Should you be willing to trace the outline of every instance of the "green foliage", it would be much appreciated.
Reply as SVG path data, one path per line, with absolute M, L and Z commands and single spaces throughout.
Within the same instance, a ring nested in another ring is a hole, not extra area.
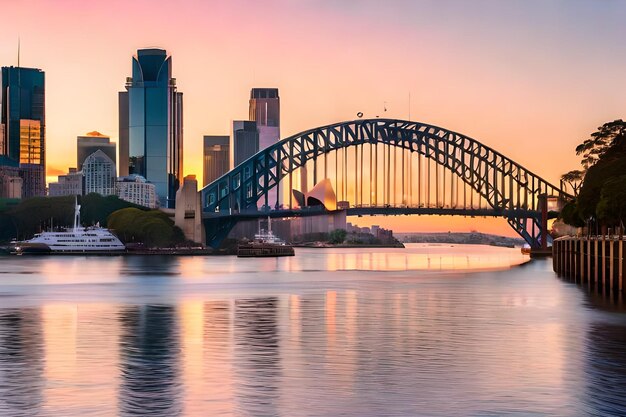
M 560 216 L 563 222 L 571 226 L 577 227 L 581 227 L 585 225 L 584 219 L 581 216 L 578 210 L 577 200 L 575 200 L 566 204 L 561 211 Z
M 596 207 L 597 218 L 604 223 L 608 225 L 622 225 L 626 216 L 626 175 L 620 176 L 608 179 L 602 187 L 599 201 Z
M 626 175 L 626 155 L 621 158 L 613 158 L 609 160 L 602 160 L 598 162 L 588 170 L 582 187 L 578 196 L 578 210 L 583 219 L 587 219 L 596 216 L 596 209 L 600 199 L 602 188 L 608 180 L 621 176 Z
M 591 134 L 591 137 L 576 147 L 576 154 L 583 156 L 581 163 L 585 169 L 589 169 L 601 160 L 611 156 L 612 153 L 626 150 L 626 122 L 619 119 L 614 121 L 606 123 L 599 127 L 597 131 Z
M 626 175 L 626 123 L 620 119 L 606 123 L 602 126 L 586 140 L 576 148 L 576 153 L 583 156 L 581 163 L 585 169 L 583 182 L 578 193 L 576 204 L 576 216 L 571 212 L 562 216 L 566 223 L 576 226 L 586 219 L 597 218 L 604 222 L 615 222 L 619 216 L 619 206 L 613 201 L 609 191 L 604 191 L 604 202 L 599 207 L 604 186 L 613 180 Z M 615 191 L 616 196 L 618 190 L 611 185 L 608 189 Z
M 107 220 L 110 215 L 114 212 L 121 209 L 132 207 L 143 210 L 147 210 L 147 208 L 130 203 L 113 195 L 105 196 L 95 193 L 91 193 L 81 197 L 80 201 L 81 207 L 81 222 L 85 225 L 93 225 L 98 223 L 103 227 L 108 227 Z
M 585 175 L 585 171 L 581 170 L 571 170 L 561 176 L 561 181 L 569 185 L 572 189 L 575 196 L 579 193 Z
M 24 200 L 16 207 L 7 212 L 18 231 L 17 239 L 26 239 L 31 237 L 36 233 L 53 227 L 73 225 L 74 207 L 75 202 L 73 197 L 69 196 L 54 198 L 38 197 Z
M 329 243 L 336 244 L 340 244 L 344 242 L 347 235 L 347 231 L 343 229 L 333 229 L 329 234 Z
M 6 209 L 0 216 L 0 242 L 7 242 L 14 238 L 21 240 L 30 239 L 35 233 L 55 227 L 72 227 L 74 220 L 74 214 L 75 196 L 64 196 L 62 197 L 37 197 L 23 200 L 18 204 Z M 90 194 L 86 196 L 79 197 L 79 203 L 81 207 L 81 223 L 86 226 L 98 223 L 105 228 L 108 216 L 114 211 L 128 207 L 138 207 L 145 209 L 120 199 L 115 196 L 104 197 L 98 194 Z
M 126 208 L 113 212 L 108 218 L 108 225 L 124 243 L 142 243 L 148 247 L 170 247 L 184 242 L 185 238 L 182 230 L 174 225 L 174 223 L 168 215 L 158 210 L 143 211 L 136 208 Z

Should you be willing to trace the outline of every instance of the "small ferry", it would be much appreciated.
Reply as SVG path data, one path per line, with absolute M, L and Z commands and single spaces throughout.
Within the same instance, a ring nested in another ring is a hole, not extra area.
M 80 205 L 75 204 L 74 224 L 72 228 L 64 231 L 48 231 L 37 234 L 30 240 L 15 243 L 15 252 L 18 255 L 29 254 L 109 254 L 125 252 L 126 248 L 124 244 L 112 233 L 108 229 L 97 226 L 85 227 L 80 227 Z
M 239 244 L 237 248 L 237 257 L 269 257 L 290 256 L 294 256 L 295 254 L 293 247 L 274 235 L 271 230 L 271 222 L 268 217 L 268 231 L 261 229 L 258 234 L 255 234 L 254 240 Z

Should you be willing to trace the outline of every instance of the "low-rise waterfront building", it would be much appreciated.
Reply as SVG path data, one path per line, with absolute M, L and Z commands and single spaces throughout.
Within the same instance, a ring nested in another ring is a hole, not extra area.
M 128 176 L 118 177 L 116 183 L 116 194 L 120 199 L 139 205 L 150 208 L 159 208 L 155 185 L 147 181 L 143 176 L 132 174 Z
M 83 173 L 75 168 L 69 168 L 69 172 L 67 174 L 58 176 L 58 182 L 48 183 L 48 196 L 55 196 L 83 195 Z

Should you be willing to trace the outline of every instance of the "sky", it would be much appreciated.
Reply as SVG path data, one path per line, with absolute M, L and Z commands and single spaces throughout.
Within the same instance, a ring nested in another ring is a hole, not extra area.
M 202 135 L 229 135 L 232 120 L 247 119 L 249 91 L 253 87 L 278 87 L 281 94 L 281 138 L 307 129 L 354 118 L 361 111 L 365 118 L 380 115 L 402 119 L 410 118 L 465 134 L 497 150 L 556 185 L 561 174 L 580 167 L 573 148 L 604 122 L 624 117 L 626 106 L 626 2 L 618 0 L 505 1 L 337 0 L 179 0 L 175 2 L 156 0 L 0 0 L 2 23 L 0 30 L 0 66 L 17 65 L 17 39 L 21 42 L 20 65 L 46 71 L 47 168 L 50 181 L 76 163 L 76 136 L 96 130 L 118 140 L 117 92 L 124 89 L 125 76 L 131 76 L 131 57 L 140 47 L 164 47 L 173 59 L 173 74 L 184 97 L 184 173 L 202 176 Z M 373 220 L 399 231 L 466 230 L 478 228 L 476 219 L 398 217 Z M 503 219 L 480 220 L 480 230 L 511 234 Z M 373 223 L 359 218 L 358 223 Z

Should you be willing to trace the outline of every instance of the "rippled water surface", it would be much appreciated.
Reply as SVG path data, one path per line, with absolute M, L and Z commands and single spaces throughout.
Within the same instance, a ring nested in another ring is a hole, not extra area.
M 226 257 L 0 257 L 0 416 L 216 416 L 452 416 L 530 416 L 626 415 L 626 316 L 615 302 L 601 302 L 553 275 L 549 259 L 525 263 L 518 249 L 455 245 L 411 245 L 406 249 L 297 249 L 294 258 L 246 259 Z

